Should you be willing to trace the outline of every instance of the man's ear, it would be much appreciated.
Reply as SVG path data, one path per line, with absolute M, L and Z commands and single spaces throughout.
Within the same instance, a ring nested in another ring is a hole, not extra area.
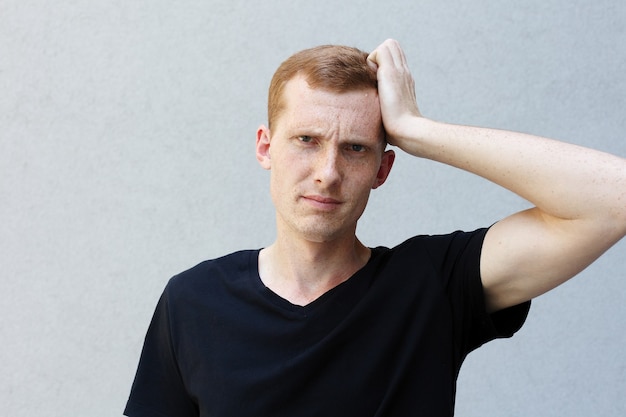
M 372 187 L 372 189 L 375 189 L 382 185 L 387 179 L 392 167 L 395 160 L 395 152 L 392 150 L 386 150 L 383 154 L 378 172 L 376 178 Z
M 257 130 L 256 141 L 256 157 L 262 167 L 267 170 L 271 169 L 270 144 L 270 133 L 269 129 L 265 125 L 261 125 Z

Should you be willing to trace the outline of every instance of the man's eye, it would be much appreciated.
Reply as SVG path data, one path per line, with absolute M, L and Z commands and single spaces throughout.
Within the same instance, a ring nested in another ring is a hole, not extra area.
M 309 136 L 305 135 L 299 136 L 299 138 L 300 141 L 305 143 L 309 143 L 313 141 L 313 138 Z
M 352 144 L 351 146 L 350 144 L 350 149 L 355 152 L 362 152 L 365 150 L 365 146 L 357 144 Z

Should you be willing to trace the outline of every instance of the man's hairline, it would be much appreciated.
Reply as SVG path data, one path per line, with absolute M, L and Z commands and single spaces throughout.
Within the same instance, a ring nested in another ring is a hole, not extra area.
M 276 106 L 276 111 L 274 115 L 274 124 L 272 120 L 268 120 L 268 127 L 271 131 L 273 125 L 276 125 L 281 116 L 284 112 L 285 106 L 285 93 L 287 85 L 298 79 L 305 81 L 309 89 L 314 90 L 319 90 L 334 94 L 342 94 L 361 91 L 373 90 L 378 97 L 378 88 L 371 86 L 362 86 L 353 88 L 337 89 L 329 88 L 322 86 L 312 86 L 310 80 L 311 77 L 303 73 L 303 71 L 298 71 L 291 77 L 284 82 L 280 91 L 280 95 L 278 97 L 278 106 Z M 385 131 L 383 126 L 383 133 Z M 382 118 L 381 120 L 381 126 L 382 124 Z M 384 140 L 384 141 L 386 145 L 386 140 Z

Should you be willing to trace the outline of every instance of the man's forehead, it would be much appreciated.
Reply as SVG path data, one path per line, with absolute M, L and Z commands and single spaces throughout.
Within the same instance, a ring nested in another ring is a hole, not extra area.
M 291 113 L 292 116 L 305 110 L 310 113 L 318 112 L 336 112 L 336 117 L 358 117 L 356 116 L 365 117 L 370 120 L 380 120 L 380 108 L 377 91 L 374 89 L 364 89 L 339 92 L 326 89 L 312 87 L 303 79 L 295 79 L 286 86 L 282 99 L 282 113 Z
M 367 88 L 344 91 L 334 91 L 324 88 L 312 87 L 302 75 L 289 80 L 286 84 L 282 94 L 280 110 L 274 122 L 273 131 L 286 130 L 292 131 L 299 128 L 319 131 L 329 128 L 328 123 L 331 117 L 340 122 L 345 127 L 349 127 L 356 136 L 367 136 L 384 137 L 377 90 L 373 88 Z

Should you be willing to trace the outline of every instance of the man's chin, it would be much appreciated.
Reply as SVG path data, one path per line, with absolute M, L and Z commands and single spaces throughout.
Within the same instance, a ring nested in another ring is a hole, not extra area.
M 301 230 L 303 237 L 310 242 L 321 243 L 328 243 L 344 239 L 347 237 L 354 238 L 354 230 L 350 229 L 344 229 L 336 227 L 326 226 L 319 224 L 317 224 L 311 227 Z

